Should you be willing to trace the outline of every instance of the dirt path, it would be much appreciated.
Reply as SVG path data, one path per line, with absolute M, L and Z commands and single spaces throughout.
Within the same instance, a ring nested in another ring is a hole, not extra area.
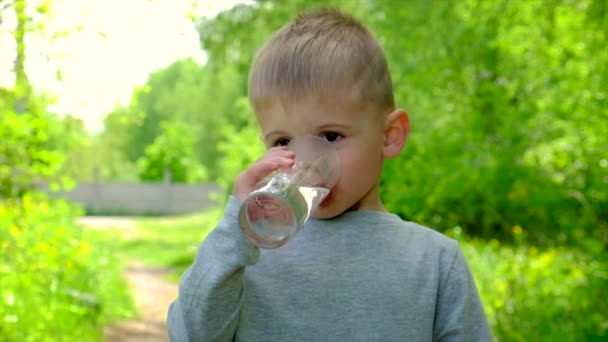
M 104 328 L 104 340 L 108 342 L 163 342 L 168 341 L 166 325 L 166 315 L 169 304 L 174 300 L 178 291 L 178 285 L 164 280 L 164 276 L 170 271 L 166 269 L 148 267 L 136 261 L 130 261 L 128 267 L 123 270 L 123 275 L 129 284 L 140 316 L 138 320 L 126 321 Z M 127 230 L 135 230 L 135 224 L 133 220 L 128 218 L 94 217 L 86 217 L 78 220 L 80 224 L 96 229 L 102 229 L 108 227 L 119 228 Z
M 166 317 L 168 306 L 174 299 L 177 294 L 177 284 L 171 283 L 163 280 L 163 276 L 168 273 L 168 270 L 162 269 L 155 269 L 144 266 L 138 263 L 134 263 L 125 269 L 123 273 L 131 288 L 139 312 L 141 316 L 139 320 L 125 321 L 115 326 L 107 327 L 104 331 L 104 340 L 110 342 L 144 341 L 155 342 L 161 342 L 168 341 L 166 326 Z

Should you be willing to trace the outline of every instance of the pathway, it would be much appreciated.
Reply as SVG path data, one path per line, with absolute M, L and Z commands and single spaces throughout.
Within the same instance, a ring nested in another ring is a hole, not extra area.
M 123 271 L 123 275 L 129 284 L 140 316 L 137 320 L 124 321 L 104 329 L 104 340 L 108 342 L 168 342 L 166 323 L 166 315 L 169 304 L 174 300 L 178 291 L 178 285 L 164 280 L 164 276 L 170 271 L 166 269 L 148 267 L 136 261 L 131 261 L 127 268 Z M 132 231 L 135 227 L 133 219 L 127 218 L 97 217 L 84 217 L 77 220 L 81 224 L 96 229 L 102 229 L 108 227 L 119 228 Z

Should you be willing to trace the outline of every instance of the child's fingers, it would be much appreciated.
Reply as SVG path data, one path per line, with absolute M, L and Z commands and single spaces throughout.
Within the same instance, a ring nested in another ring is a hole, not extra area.
M 261 180 L 267 175 L 273 171 L 279 168 L 278 158 L 273 158 L 275 159 L 263 160 L 253 164 L 247 171 L 248 175 L 251 180 L 251 183 L 256 183 Z
M 274 171 L 281 168 L 287 168 L 293 166 L 295 154 L 293 152 L 278 148 L 267 151 L 269 152 L 254 163 L 240 175 L 236 179 L 233 190 L 234 195 L 239 198 L 245 198 L 255 187 L 255 185 L 265 177 Z
M 295 161 L 291 158 L 288 158 L 280 156 L 272 158 L 265 160 L 261 160 L 255 163 L 250 167 L 248 171 L 252 179 L 253 183 L 257 183 L 269 174 L 277 169 L 291 167 Z
M 278 156 L 286 158 L 291 158 L 291 159 L 295 158 L 295 153 L 292 151 L 286 149 L 286 147 L 282 147 L 278 148 L 271 148 L 260 160 L 268 158 L 272 158 Z
M 290 167 L 293 165 L 295 157 L 295 153 L 286 149 L 285 147 L 277 147 L 269 150 L 266 154 L 253 164 L 250 168 L 255 170 L 259 168 L 259 172 L 263 173 L 260 177 L 260 179 L 264 177 L 269 173 L 279 168 L 285 168 Z

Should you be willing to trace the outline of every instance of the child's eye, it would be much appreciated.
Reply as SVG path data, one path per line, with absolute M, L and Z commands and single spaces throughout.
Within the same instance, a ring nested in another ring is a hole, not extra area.
M 334 142 L 339 140 L 344 137 L 339 133 L 335 132 L 326 132 L 322 134 L 322 136 L 326 141 L 330 142 Z
M 273 146 L 287 146 L 289 144 L 290 140 L 291 139 L 285 138 L 279 138 L 281 139 L 277 139 L 273 144 Z

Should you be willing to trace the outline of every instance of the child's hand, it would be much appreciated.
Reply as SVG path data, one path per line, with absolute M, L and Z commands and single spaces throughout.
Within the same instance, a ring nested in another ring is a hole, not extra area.
M 294 163 L 295 153 L 289 150 L 284 146 L 277 147 L 274 147 L 268 150 L 267 153 L 260 158 L 236 178 L 233 189 L 233 196 L 243 199 L 253 191 L 256 184 L 269 174 L 278 169 L 291 167 Z

